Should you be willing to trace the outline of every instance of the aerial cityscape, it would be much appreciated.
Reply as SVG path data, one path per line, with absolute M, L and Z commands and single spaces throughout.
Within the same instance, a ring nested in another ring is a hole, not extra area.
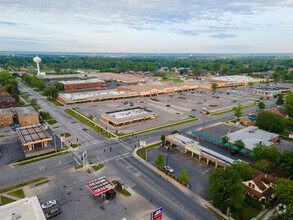
M 1 2 L 0 39 L 0 220 L 82 219 L 125 220 L 211 220 L 215 219 L 256 220 L 293 220 L 293 50 L 292 37 L 293 5 L 291 1 L 214 1 L 121 1 L 57 1 L 41 2 L 12 0 Z

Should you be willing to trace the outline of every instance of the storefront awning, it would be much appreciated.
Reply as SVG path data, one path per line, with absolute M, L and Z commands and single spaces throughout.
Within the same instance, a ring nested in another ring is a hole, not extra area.
M 248 155 L 252 156 L 256 156 L 257 155 L 253 152 L 252 152 Z
M 197 133 L 198 136 L 202 136 L 202 133 Z
M 218 144 L 222 144 L 222 141 L 220 140 L 217 141 Z
M 247 152 L 247 150 L 245 149 L 241 149 L 240 152 L 246 154 Z
M 196 134 L 196 131 L 191 131 L 192 134 Z
M 231 149 L 238 150 L 238 146 L 235 145 L 231 147 L 233 148 Z
M 230 143 L 225 143 L 224 146 L 229 147 L 230 147 Z
M 208 139 L 209 136 L 207 135 L 202 136 L 206 139 Z
M 210 138 L 210 141 L 215 141 L 215 138 L 211 137 L 213 138 Z

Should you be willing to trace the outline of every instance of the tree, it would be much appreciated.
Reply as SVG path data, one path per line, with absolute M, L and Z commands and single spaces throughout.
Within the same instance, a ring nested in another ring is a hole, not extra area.
M 247 181 L 252 179 L 254 177 L 253 168 L 248 165 L 249 164 L 244 161 L 234 161 L 231 165 L 231 166 L 240 176 L 240 177 L 243 181 Z
M 283 121 L 286 126 L 286 127 L 291 128 L 293 128 L 293 118 L 292 117 L 288 117 L 288 118 L 283 119 Z
M 182 170 L 179 180 L 183 182 L 187 183 L 189 179 L 189 176 L 187 174 L 185 169 L 183 170 Z
M 164 166 L 165 162 L 165 159 L 161 153 L 159 153 L 156 160 L 155 161 L 155 165 L 159 167 L 160 167 Z
M 239 149 L 243 149 L 245 146 L 244 142 L 241 140 L 237 140 L 233 143 L 237 146 L 238 146 Z
M 272 162 L 266 159 L 262 159 L 258 161 L 253 164 L 253 168 L 257 170 L 261 171 L 268 174 L 272 172 L 273 168 L 274 167 Z
M 233 109 L 235 118 L 236 117 L 237 117 L 238 121 L 241 116 L 242 116 L 241 105 L 237 105 L 239 106 L 234 106 Z
M 118 81 L 116 84 L 117 87 L 121 85 L 120 84 Z
M 237 209 L 241 208 L 244 203 L 245 196 L 245 192 L 244 187 L 242 183 L 242 180 L 236 170 L 231 167 L 224 168 L 216 168 L 212 174 L 210 174 L 208 183 L 209 189 L 205 191 L 208 193 L 208 197 L 212 199 L 212 203 L 215 207 L 220 208 L 224 212 L 230 205 Z
M 263 113 L 259 115 L 258 116 L 256 119 L 256 126 L 261 129 L 271 132 L 278 133 L 282 133 L 285 127 L 284 123 L 280 117 L 272 113 Z
M 262 159 L 265 159 L 272 162 L 273 166 L 277 166 L 280 164 L 281 158 L 281 153 L 276 146 L 275 146 L 257 145 L 257 146 L 253 148 L 253 152 L 257 155 L 254 157 L 252 157 L 253 162 L 256 162 Z
M 223 136 L 222 138 L 221 136 L 221 140 L 222 140 L 224 144 L 229 142 L 229 138 L 227 136 Z
M 262 110 L 264 110 L 266 106 L 265 106 L 264 102 L 259 102 L 258 104 L 258 108 Z
M 288 93 L 290 94 L 286 97 L 285 108 L 286 113 L 291 117 L 293 117 L 293 92 L 290 92 L 292 93 Z
M 177 130 L 175 130 L 170 133 L 172 134 L 179 134 L 181 133 Z
M 281 159 L 280 168 L 284 170 L 285 172 L 291 176 L 293 175 L 293 151 L 291 150 L 286 150 L 284 151 L 283 151 L 281 155 Z
M 59 90 L 54 87 L 47 87 L 47 88 L 44 92 L 45 95 L 54 99 L 57 97 L 58 97 L 59 93 Z
M 165 143 L 166 137 L 166 135 L 164 134 L 162 135 L 161 136 L 161 140 L 164 144 Z
M 249 82 L 248 84 L 249 86 L 253 86 L 253 82 Z
M 279 94 L 277 98 L 276 104 L 279 105 L 283 105 L 284 104 L 283 95 L 284 94 Z
M 276 184 L 273 185 L 273 190 L 275 194 L 275 195 L 281 203 L 288 205 L 293 205 L 293 180 L 281 178 L 276 181 Z
M 62 69 L 58 67 L 54 69 L 54 70 L 56 74 L 60 74 L 61 70 Z
M 63 91 L 64 87 L 64 85 L 62 83 L 58 82 L 57 82 L 55 86 L 55 88 L 59 90 L 59 91 Z
M 211 85 L 212 91 L 216 91 L 217 87 L 217 83 L 214 83 Z

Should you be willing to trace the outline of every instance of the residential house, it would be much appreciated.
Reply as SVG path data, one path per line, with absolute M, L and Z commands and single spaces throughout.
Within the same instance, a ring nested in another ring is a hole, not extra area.
M 256 121 L 257 115 L 247 115 L 249 116 L 245 116 L 241 118 L 240 122 L 242 125 L 249 126 L 255 125 Z
M 271 174 L 266 174 L 262 172 L 257 170 L 253 170 L 254 176 L 254 178 L 248 181 L 243 182 L 245 189 L 246 193 L 261 202 L 264 202 L 271 199 L 275 197 L 273 191 L 272 185 L 275 183 L 278 178 L 288 178 L 288 177 L 281 169 L 277 168 L 275 168 Z
M 281 106 L 278 106 L 271 109 L 268 109 L 263 112 L 268 113 L 272 113 L 276 115 L 277 115 L 283 119 L 284 118 L 288 117 L 288 115 L 284 114 L 283 110 Z

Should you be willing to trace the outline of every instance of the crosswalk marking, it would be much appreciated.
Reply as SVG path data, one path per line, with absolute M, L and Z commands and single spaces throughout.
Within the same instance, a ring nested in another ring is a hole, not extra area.
M 104 164 L 102 163 L 108 162 L 112 160 L 117 160 L 122 159 L 131 155 L 129 152 L 126 153 L 114 156 L 98 162 L 100 164 Z

